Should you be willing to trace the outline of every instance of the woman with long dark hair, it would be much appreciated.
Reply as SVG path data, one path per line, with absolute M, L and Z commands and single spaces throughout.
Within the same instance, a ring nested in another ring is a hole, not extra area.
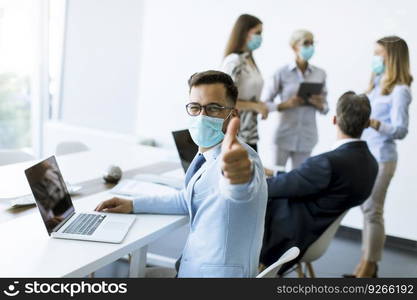
M 241 125 L 239 133 L 239 137 L 257 151 L 258 134 L 257 125 L 257 115 L 261 114 L 263 119 L 266 119 L 268 115 L 267 105 L 260 100 L 263 84 L 263 79 L 254 59 L 253 55 L 253 51 L 259 48 L 262 42 L 262 22 L 256 17 L 246 14 L 242 14 L 236 21 L 227 44 L 223 61 L 222 70 L 230 75 L 238 88 L 239 96 L 236 106 L 240 113 Z

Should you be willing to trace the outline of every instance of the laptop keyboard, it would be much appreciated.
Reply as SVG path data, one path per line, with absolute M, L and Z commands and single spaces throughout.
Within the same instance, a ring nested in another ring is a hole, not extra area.
M 71 234 L 88 235 L 92 235 L 97 228 L 102 222 L 105 218 L 106 216 L 104 215 L 90 214 L 79 214 L 75 219 L 63 232 L 66 233 Z

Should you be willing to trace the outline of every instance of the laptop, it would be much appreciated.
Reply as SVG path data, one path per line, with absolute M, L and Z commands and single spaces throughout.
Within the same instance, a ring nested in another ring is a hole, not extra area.
M 184 130 L 174 131 L 172 133 L 176 146 L 184 172 L 185 174 L 187 170 L 198 151 L 198 146 L 194 143 L 188 130 L 188 129 Z
M 102 213 L 98 212 L 75 212 L 71 198 L 54 156 L 53 156 L 25 170 L 26 177 L 28 181 L 45 226 L 49 235 L 54 238 L 82 240 L 115 243 L 121 243 L 136 218 L 134 215 Z

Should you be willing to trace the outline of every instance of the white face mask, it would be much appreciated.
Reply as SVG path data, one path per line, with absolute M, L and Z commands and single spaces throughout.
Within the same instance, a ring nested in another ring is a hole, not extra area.
M 261 46 L 262 42 L 262 36 L 259 34 L 253 34 L 250 40 L 248 41 L 247 46 L 250 51 L 253 51 L 257 49 Z
M 193 140 L 197 145 L 201 147 L 208 148 L 213 146 L 221 142 L 224 138 L 223 127 L 224 121 L 230 117 L 231 113 L 225 119 L 207 116 L 206 115 L 190 116 L 189 123 L 189 131 L 191 136 Z
M 384 73 L 385 69 L 384 58 L 381 56 L 375 55 L 372 60 L 372 70 L 376 75 L 380 75 L 380 74 Z

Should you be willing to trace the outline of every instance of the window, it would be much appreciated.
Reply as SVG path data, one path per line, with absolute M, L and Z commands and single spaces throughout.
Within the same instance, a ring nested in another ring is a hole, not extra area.
M 48 119 L 58 120 L 60 117 L 60 89 L 61 81 L 63 45 L 65 21 L 65 16 L 66 0 L 54 0 L 49 2 L 49 80 L 50 78 L 49 87 L 50 99 L 48 109 Z
M 32 104 L 33 77 L 36 60 L 36 42 L 35 15 L 36 9 L 34 6 L 36 1 L 26 0 L 15 1 L 11 0 L 0 0 L 0 149 L 32 148 L 32 142 L 31 126 L 32 118 L 31 110 Z
M 40 156 L 42 146 L 43 120 L 58 118 L 59 114 L 59 90 L 61 69 L 62 47 L 65 19 L 65 10 L 66 0 L 0 0 L 0 149 L 23 149 Z

